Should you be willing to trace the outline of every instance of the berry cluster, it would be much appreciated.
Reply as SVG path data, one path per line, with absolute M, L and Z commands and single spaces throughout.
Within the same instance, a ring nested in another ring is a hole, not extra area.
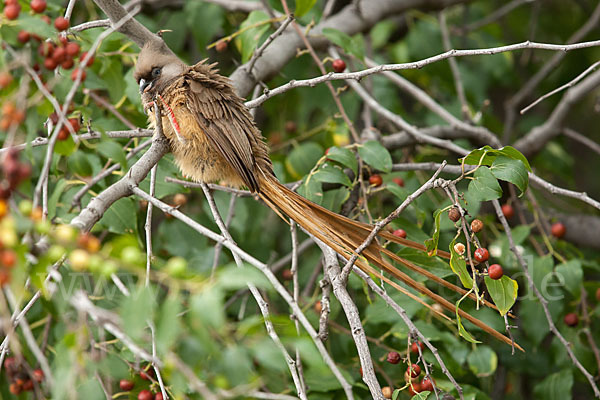
M 490 279 L 499 280 L 504 275 L 502 266 L 499 264 L 491 264 L 488 268 L 487 272 Z M 484 263 L 488 261 L 490 256 L 488 249 L 483 247 L 479 247 L 474 251 L 473 258 L 479 263 Z M 451 221 L 456 222 L 462 217 L 458 207 L 453 207 L 448 211 L 448 216 Z M 478 219 L 474 219 L 470 225 L 471 231 L 474 233 L 478 233 L 484 229 L 484 223 Z M 461 256 L 465 253 L 465 245 L 461 243 L 456 243 L 453 248 L 454 252 Z
M 19 150 L 10 149 L 6 154 L 0 166 L 2 174 L 2 179 L 0 179 L 0 201 L 6 202 L 6 201 L 11 195 L 14 189 L 23 181 L 29 178 L 31 174 L 31 166 L 28 164 L 20 162 L 19 157 Z M 6 212 L 6 203 L 1 207 L 5 210 L 4 215 Z
M 34 382 L 41 383 L 44 379 L 44 372 L 40 369 L 35 369 L 30 375 L 22 364 L 18 362 L 16 358 L 10 357 L 4 361 L 4 367 L 10 384 L 9 389 L 10 393 L 17 395 L 25 391 L 33 391 L 34 387 Z
M 407 384 L 410 396 L 412 396 L 423 391 L 433 391 L 433 383 L 430 377 L 424 377 L 419 383 L 418 379 L 420 376 L 422 371 L 418 363 L 411 363 L 407 369 L 404 375 L 405 380 Z M 411 343 L 410 354 L 414 355 L 417 357 L 424 352 L 425 346 L 421 341 L 416 341 Z M 401 355 L 397 352 L 393 351 L 387 354 L 387 362 L 395 365 L 399 363 L 402 359 Z M 385 398 L 392 398 L 393 390 L 390 386 L 382 388 L 382 393 Z
M 2 116 L 0 120 L 0 130 L 7 131 L 10 127 L 14 126 L 19 125 L 24 122 L 25 118 L 25 112 L 16 108 L 15 104 L 9 101 L 8 101 L 3 104 L 2 109 Z M 8 74 L 7 72 L 3 74 Z M 12 80 L 12 77 L 9 78 Z
M 137 399 L 140 400 L 163 400 L 162 394 L 158 388 L 154 386 L 158 385 L 152 383 L 148 389 L 143 389 L 138 392 Z M 136 386 L 136 381 L 129 379 L 121 379 L 119 382 L 119 387 L 122 391 L 126 392 L 130 392 L 134 390 Z M 142 380 L 147 381 L 154 381 L 154 370 L 149 366 L 145 369 L 139 372 L 139 376 Z
M 57 140 L 62 141 L 67 139 L 70 135 L 71 130 L 69 129 L 69 125 L 73 132 L 77 132 L 81 127 L 80 118 L 72 117 L 67 120 L 67 124 L 64 124 L 58 134 Z M 49 119 L 53 125 L 57 124 L 59 119 L 58 114 L 55 112 L 49 115 Z

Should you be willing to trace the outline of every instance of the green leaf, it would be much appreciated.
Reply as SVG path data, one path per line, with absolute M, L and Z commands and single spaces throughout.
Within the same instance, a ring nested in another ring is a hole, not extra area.
M 324 36 L 325 36 L 333 43 L 344 49 L 344 51 L 355 56 L 360 59 L 364 59 L 364 41 L 361 35 L 357 35 L 352 37 L 345 33 L 336 29 L 330 28 L 324 28 L 322 32 Z
M 137 211 L 133 199 L 129 198 L 121 198 L 112 205 L 104 214 L 99 223 L 107 227 L 109 231 L 118 234 L 131 233 L 137 231 Z
M 174 345 L 181 330 L 181 318 L 178 316 L 181 309 L 181 299 L 176 295 L 171 295 L 164 301 L 160 309 L 160 313 L 159 318 L 156 324 L 156 343 L 159 354 L 164 354 Z
M 97 145 L 97 151 L 104 156 L 118 163 L 125 169 L 127 168 L 127 163 L 125 154 L 123 148 L 119 144 L 114 141 L 110 140 L 104 140 Z
M 69 170 L 81 176 L 92 176 L 92 167 L 89 162 L 86 154 L 81 151 L 77 151 L 67 158 L 67 163 Z
M 425 243 L 426 249 L 429 256 L 433 256 L 437 254 L 437 250 L 439 241 L 440 231 L 440 219 L 441 215 L 444 210 L 439 209 L 435 211 L 433 216 L 434 220 L 434 228 L 435 226 L 434 232 L 431 238 L 426 240 Z
M 485 201 L 497 199 L 502 196 L 502 189 L 488 167 L 480 167 L 474 172 L 474 177 L 469 184 L 468 187 L 469 196 L 474 199 L 480 201 Z
M 242 63 L 248 62 L 254 51 L 257 47 L 263 34 L 268 30 L 270 24 L 266 23 L 259 24 L 263 21 L 267 21 L 269 17 L 264 11 L 252 11 L 240 26 L 240 30 L 257 24 L 257 26 L 246 30 L 237 37 L 236 44 L 242 55 Z
M 522 194 L 527 190 L 528 184 L 528 174 L 525 166 L 521 160 L 513 159 L 503 156 L 499 156 L 492 162 L 491 171 L 494 176 L 499 179 L 510 182 L 518 187 Z
M 459 312 L 456 312 L 457 320 L 457 324 L 459 332 L 459 335 L 469 342 L 474 343 L 481 343 L 481 342 L 475 339 L 464 327 L 461 321 L 461 319 L 458 313 Z
M 504 156 L 508 158 L 521 161 L 529 172 L 531 169 L 530 164 L 524 155 L 514 148 L 510 146 L 506 146 L 500 149 L 494 149 L 488 145 L 472 151 L 466 156 L 458 160 L 462 162 L 462 163 L 470 165 L 485 165 L 490 166 L 498 156 Z
M 71 135 L 69 134 L 66 140 L 57 140 L 55 144 L 54 153 L 61 154 L 59 155 L 67 156 L 71 155 L 75 151 L 77 147 Z
M 119 312 L 122 322 L 123 329 L 128 336 L 135 340 L 141 339 L 144 335 L 147 327 L 147 320 L 152 319 L 155 301 L 148 287 L 140 287 L 133 292 L 128 296 L 121 300 L 121 305 Z
M 317 144 L 313 142 L 306 142 L 295 147 L 288 156 L 285 162 L 286 169 L 294 179 L 299 179 L 309 173 L 318 161 L 323 155 L 323 149 Z
M 339 167 L 335 167 L 330 165 L 325 165 L 318 170 L 311 178 L 321 182 L 338 183 L 350 187 L 352 186 L 352 183 L 348 177 Z
M 459 300 L 456 304 L 455 308 L 456 318 L 459 334 L 462 337 L 466 340 L 472 343 L 481 343 L 481 342 L 475 339 L 463 326 L 459 312 L 459 307 L 461 300 Z
M 483 346 L 477 346 L 469 355 L 467 359 L 469 367 L 474 374 L 479 377 L 486 377 L 492 375 L 496 370 L 498 362 L 498 358 L 495 352 L 490 347 L 482 345 Z
M 316 0 L 295 0 L 296 5 L 294 15 L 299 18 L 306 14 L 313 7 L 316 2 Z
M 583 281 L 583 271 L 581 261 L 576 259 L 574 259 L 567 262 L 561 264 L 556 267 L 556 274 L 558 279 L 564 281 L 564 285 L 567 290 L 575 297 L 579 296 L 581 292 L 581 288 Z
M 42 22 L 40 18 L 36 16 L 31 16 L 24 13 L 21 13 L 20 17 L 16 21 L 17 25 L 20 29 L 39 36 L 45 38 L 52 37 L 56 35 L 56 30 L 50 25 Z
M 534 387 L 534 397 L 538 399 L 551 400 L 564 400 L 572 398 L 573 375 L 571 369 L 566 368 L 549 376 Z
M 411 397 L 411 400 L 426 400 L 429 396 L 432 393 L 429 391 L 424 391 L 417 393 Z
M 193 296 L 190 300 L 190 309 L 191 315 L 195 323 L 198 323 L 199 325 L 211 327 L 217 329 L 217 330 L 224 326 L 225 322 L 224 306 L 223 301 L 223 294 L 221 290 L 215 287 L 213 287 Z
M 473 287 L 473 280 L 466 267 L 466 261 L 455 251 L 454 247 L 456 240 L 455 238 L 450 244 L 449 247 L 451 255 L 450 262 L 450 266 L 453 272 L 460 278 L 461 282 L 465 288 L 470 289 Z
M 314 179 L 310 176 L 308 176 L 303 183 L 298 189 L 298 193 L 304 197 L 320 205 L 323 199 L 323 194 L 322 185 L 319 181 Z
M 343 187 L 338 189 L 329 190 L 323 193 L 323 199 L 321 205 L 326 208 L 339 214 L 342 205 L 346 202 L 350 195 L 350 190 Z
M 516 281 L 505 275 L 504 274 L 500 280 L 494 280 L 485 275 L 485 282 L 489 293 L 502 316 L 504 316 L 511 308 L 514 304 L 518 295 L 518 285 Z
M 346 148 L 334 147 L 329 147 L 327 154 L 327 159 L 338 162 L 344 166 L 350 168 L 356 175 L 357 171 L 357 161 L 354 153 L 350 150 Z
M 231 265 L 219 269 L 218 278 L 218 284 L 225 289 L 236 289 L 245 288 L 250 283 L 261 289 L 266 289 L 270 287 L 269 283 L 265 276 L 257 269 L 247 265 L 239 269 L 236 265 Z
M 382 171 L 387 173 L 391 171 L 392 163 L 392 159 L 388 151 L 382 144 L 377 141 L 367 141 L 358 147 L 358 152 L 360 157 L 369 165 L 375 169 Z

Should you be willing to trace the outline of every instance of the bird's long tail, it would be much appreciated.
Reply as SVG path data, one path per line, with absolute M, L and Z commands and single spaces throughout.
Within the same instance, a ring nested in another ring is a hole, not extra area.
M 282 214 L 286 215 L 310 233 L 333 249 L 346 260 L 352 257 L 356 250 L 365 240 L 373 228 L 371 225 L 356 221 L 335 213 L 308 200 L 286 187 L 269 175 L 262 177 L 260 184 L 260 197 L 276 212 L 283 218 Z M 464 296 L 467 291 L 400 257 L 374 240 L 361 254 L 355 264 L 363 271 L 378 277 L 397 289 L 424 305 L 442 317 L 448 319 L 446 315 L 440 312 L 378 271 L 382 270 L 419 292 L 426 295 L 452 313 L 458 311 L 460 317 L 470 322 L 499 340 L 508 344 L 513 345 L 510 339 L 469 314 L 457 308 L 454 304 L 433 292 L 423 284 L 416 281 L 404 272 L 395 267 L 381 256 L 384 254 L 395 261 L 435 282 Z M 426 251 L 425 246 L 419 243 L 398 237 L 386 231 L 381 230 L 379 237 L 410 248 Z M 449 254 L 438 250 L 438 255 L 449 259 Z M 496 308 L 494 304 L 484 301 L 485 306 Z M 518 344 L 513 343 L 518 349 L 523 350 Z M 472 293 L 469 297 L 476 299 Z

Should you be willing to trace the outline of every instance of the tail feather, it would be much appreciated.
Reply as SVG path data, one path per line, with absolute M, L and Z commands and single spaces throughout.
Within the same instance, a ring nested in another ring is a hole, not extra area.
M 336 251 L 340 256 L 347 260 L 355 254 L 355 249 L 361 245 L 373 229 L 371 225 L 349 219 L 324 208 L 308 200 L 284 186 L 275 179 L 264 176 L 260 183 L 260 195 L 263 200 L 280 215 L 285 214 L 313 235 Z M 471 315 L 459 309 L 452 303 L 428 289 L 425 285 L 414 280 L 410 276 L 396 268 L 381 256 L 384 254 L 408 268 L 462 295 L 467 293 L 464 289 L 450 283 L 438 277 L 425 269 L 414 264 L 400 257 L 374 240 L 362 253 L 356 262 L 357 266 L 365 272 L 378 277 L 398 290 L 426 306 L 441 317 L 448 318 L 445 314 L 436 310 L 413 294 L 372 267 L 369 262 L 391 275 L 413 289 L 427 296 L 452 313 L 457 312 L 461 318 L 469 321 L 497 339 L 508 344 L 514 344 L 511 340 Z M 378 236 L 396 243 L 419 250 L 426 251 L 424 245 L 405 239 L 396 237 L 388 232 L 382 231 Z M 486 306 L 497 309 L 495 305 L 485 301 Z M 450 257 L 447 252 L 437 252 L 444 257 Z M 515 343 L 515 347 L 522 351 L 521 347 Z M 476 299 L 471 293 L 470 298 Z

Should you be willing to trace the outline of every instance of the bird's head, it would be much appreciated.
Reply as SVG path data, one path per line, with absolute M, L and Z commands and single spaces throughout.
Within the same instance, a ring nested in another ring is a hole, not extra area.
M 153 41 L 144 45 L 138 57 L 138 60 L 135 68 L 134 77 L 139 85 L 140 91 L 142 95 L 155 93 L 157 89 L 164 87 L 170 81 L 181 74 L 185 71 L 186 65 L 175 55 L 170 50 L 162 41 Z

